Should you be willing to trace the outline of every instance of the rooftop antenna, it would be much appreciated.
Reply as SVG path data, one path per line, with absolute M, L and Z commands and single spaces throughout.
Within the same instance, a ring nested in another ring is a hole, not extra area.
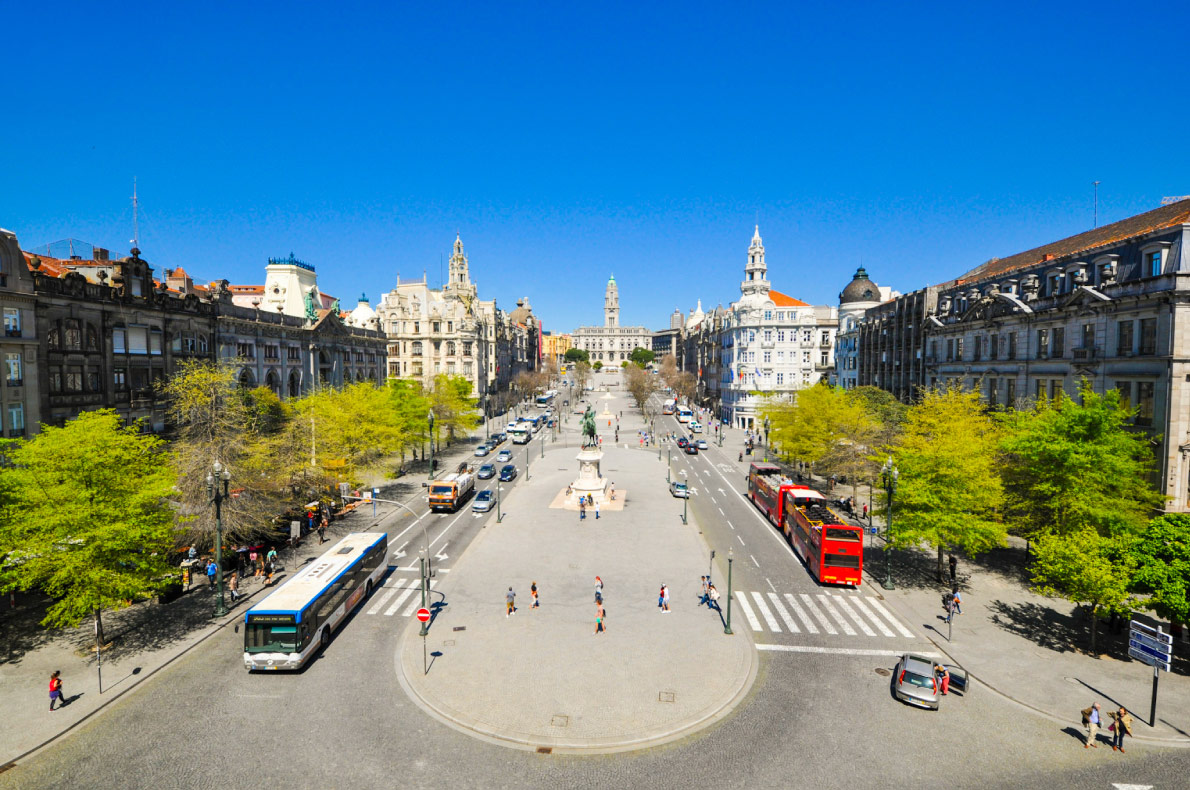
M 1097 227 L 1097 197 L 1098 185 L 1101 183 L 1098 180 L 1093 182 L 1094 192 L 1093 227 Z
M 138 213 L 137 179 L 134 175 L 134 193 L 132 197 L 134 230 L 133 238 L 131 242 L 134 248 L 139 248 Z

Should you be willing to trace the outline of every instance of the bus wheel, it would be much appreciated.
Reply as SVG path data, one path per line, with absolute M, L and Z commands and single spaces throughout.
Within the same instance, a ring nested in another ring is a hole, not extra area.
M 321 633 L 320 640 L 320 649 L 323 653 L 327 648 L 331 639 L 330 638 L 329 627 L 324 629 Z

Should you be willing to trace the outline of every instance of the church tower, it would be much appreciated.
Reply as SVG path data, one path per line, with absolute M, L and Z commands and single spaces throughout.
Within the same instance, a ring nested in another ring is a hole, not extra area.
M 619 320 L 618 288 L 613 275 L 609 279 L 606 290 L 605 297 L 605 327 L 619 327 Z
M 745 279 L 741 285 L 741 292 L 744 298 L 752 296 L 767 300 L 771 285 L 767 279 L 767 267 L 765 261 L 765 251 L 757 225 L 748 250 L 748 262 L 745 268 Z
M 469 275 L 468 260 L 464 253 L 464 246 L 458 233 L 455 239 L 452 256 L 449 261 L 448 282 L 444 290 L 449 294 L 470 299 L 476 298 L 477 289 L 476 285 L 470 281 Z

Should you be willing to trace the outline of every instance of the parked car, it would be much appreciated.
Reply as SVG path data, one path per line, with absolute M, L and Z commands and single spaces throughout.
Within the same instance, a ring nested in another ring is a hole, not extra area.
M 678 447 L 684 449 L 688 446 L 689 440 L 685 437 L 679 437 L 676 442 Z
M 482 457 L 487 456 L 490 452 L 490 448 L 485 444 L 481 444 L 476 447 L 474 452 L 474 456 L 478 457 Z
M 928 658 L 906 652 L 899 661 L 895 670 L 893 682 L 894 693 L 897 698 L 910 704 L 938 711 L 939 703 L 939 693 L 938 684 L 934 672 L 934 663 Z
M 508 449 L 504 449 L 497 454 L 496 461 L 500 463 L 505 463 L 511 461 L 512 456 L 512 452 Z
M 483 490 L 478 493 L 473 501 L 472 510 L 475 512 L 485 512 L 490 510 L 494 506 L 495 500 L 492 490 Z
M 505 441 L 506 437 L 506 434 L 501 432 L 502 433 L 496 433 L 492 435 L 490 441 L 489 439 L 489 444 L 493 447 L 497 446 Z
M 689 491 L 686 483 L 674 480 L 669 483 L 669 491 L 673 497 L 684 498 L 689 498 Z
M 705 439 L 699 439 L 696 443 L 697 448 L 700 450 L 708 450 L 708 444 Z
M 698 448 L 696 444 L 692 443 L 687 443 L 683 448 L 686 454 L 691 455 L 698 454 Z
M 502 467 L 499 476 L 499 480 L 503 482 L 510 481 L 517 477 L 517 468 L 513 465 L 509 464 Z
M 477 472 L 477 479 L 485 480 L 493 478 L 496 474 L 496 470 L 493 464 L 488 463 L 480 466 Z

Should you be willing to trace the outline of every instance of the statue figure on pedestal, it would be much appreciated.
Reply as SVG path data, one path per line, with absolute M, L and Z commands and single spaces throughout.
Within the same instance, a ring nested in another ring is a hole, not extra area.
M 595 421 L 595 415 L 591 406 L 589 404 L 581 420 L 581 425 L 583 437 L 583 447 L 598 447 L 598 441 L 596 434 Z

